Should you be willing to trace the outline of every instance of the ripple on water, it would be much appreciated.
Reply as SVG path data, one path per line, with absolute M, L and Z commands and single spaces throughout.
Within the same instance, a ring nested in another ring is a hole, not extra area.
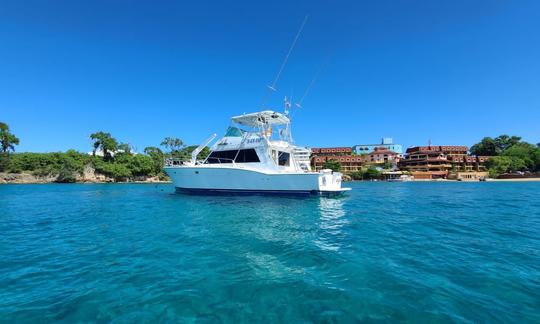
M 102 321 L 129 322 L 181 321 L 236 322 L 305 321 L 351 322 L 355 321 L 468 322 L 539 322 L 540 294 L 540 183 L 353 183 L 354 190 L 347 196 L 339 199 L 249 196 L 210 197 L 177 195 L 166 185 L 56 185 L 0 186 L 0 318 L 5 322 Z

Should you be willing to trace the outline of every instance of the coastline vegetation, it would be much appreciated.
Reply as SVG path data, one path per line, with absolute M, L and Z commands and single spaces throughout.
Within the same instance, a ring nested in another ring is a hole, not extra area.
M 540 143 L 535 145 L 521 140 L 521 137 L 515 136 L 501 135 L 495 138 L 486 137 L 476 144 L 471 147 L 470 151 L 472 155 L 481 156 L 491 156 L 486 163 L 486 167 L 488 170 L 490 177 L 495 178 L 505 173 L 528 172 L 533 173 L 540 172 Z
M 20 144 L 19 139 L 11 133 L 7 124 L 0 122 L 0 172 L 17 173 L 30 173 L 37 177 L 47 177 L 54 178 L 56 182 L 69 183 L 76 182 L 84 173 L 87 168 L 91 169 L 97 174 L 105 176 L 118 182 L 125 181 L 130 181 L 152 177 L 162 180 L 168 180 L 167 176 L 163 171 L 163 163 L 165 158 L 172 157 L 184 160 L 191 158 L 191 154 L 197 146 L 185 146 L 182 140 L 177 138 L 167 137 L 160 144 L 165 150 L 153 146 L 145 148 L 143 154 L 134 153 L 130 144 L 118 142 L 110 133 L 101 131 L 91 134 L 90 138 L 93 142 L 91 155 L 71 149 L 65 152 L 35 153 L 31 152 L 15 153 L 15 146 Z M 206 147 L 197 157 L 203 159 L 210 153 Z
M 0 172 L 17 173 L 30 173 L 37 177 L 45 177 L 54 178 L 56 182 L 76 182 L 88 170 L 118 182 L 145 179 L 151 177 L 161 180 L 168 180 L 167 176 L 163 171 L 163 163 L 166 158 L 175 158 L 188 161 L 197 146 L 186 146 L 180 138 L 167 137 L 157 146 L 147 146 L 141 154 L 135 153 L 129 144 L 120 142 L 109 133 L 101 131 L 89 135 L 92 142 L 92 155 L 71 149 L 65 152 L 37 153 L 27 152 L 15 153 L 15 147 L 20 144 L 19 138 L 12 133 L 6 123 L 0 122 Z M 486 163 L 486 167 L 490 177 L 494 178 L 507 173 L 525 172 L 536 173 L 540 172 L 540 143 L 535 145 L 524 141 L 518 136 L 501 135 L 494 138 L 486 137 L 470 148 L 471 155 L 480 156 L 490 156 Z M 368 180 L 381 178 L 383 169 L 390 169 L 392 165 L 384 165 L 377 167 L 372 165 L 348 174 L 353 180 Z M 324 163 L 324 168 L 339 172 L 342 168 L 340 162 L 335 160 L 330 160 Z M 199 154 L 197 158 L 204 159 L 210 152 L 206 146 Z

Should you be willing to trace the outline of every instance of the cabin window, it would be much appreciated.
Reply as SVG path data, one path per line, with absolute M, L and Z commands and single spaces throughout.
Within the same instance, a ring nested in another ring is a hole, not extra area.
M 245 150 L 240 150 L 235 162 L 240 163 L 249 163 L 260 162 L 260 161 L 256 152 L 255 149 L 243 149 Z
M 290 164 L 290 154 L 286 152 L 283 152 L 279 151 L 278 154 L 278 165 L 283 166 L 289 166 Z
M 236 156 L 235 163 L 247 163 L 260 162 L 260 161 L 256 152 L 255 149 L 245 149 L 243 150 L 239 150 L 215 151 L 210 154 L 207 159 L 207 163 L 211 164 L 228 163 L 232 163 Z
M 225 135 L 227 137 L 242 137 L 244 132 L 240 129 L 236 127 L 229 127 Z

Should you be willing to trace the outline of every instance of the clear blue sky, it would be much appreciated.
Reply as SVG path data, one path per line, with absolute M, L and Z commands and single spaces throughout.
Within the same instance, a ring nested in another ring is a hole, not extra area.
M 0 5 L 0 120 L 8 123 L 21 140 L 18 151 L 90 150 L 89 133 L 100 130 L 111 132 L 118 140 L 133 144 L 140 152 L 145 146 L 156 145 L 166 136 L 180 137 L 189 144 L 197 144 L 214 132 L 223 133 L 231 115 L 259 110 L 267 86 L 271 83 L 304 16 L 310 14 L 309 20 L 285 70 L 269 105 L 281 111 L 283 95 L 292 95 L 298 99 L 320 67 L 324 67 L 301 109 L 296 111 L 293 133 L 297 143 L 313 146 L 343 146 L 375 142 L 385 135 L 406 146 L 426 144 L 429 138 L 435 144 L 472 144 L 484 137 L 507 133 L 535 143 L 540 141 L 540 1 L 476 1 L 464 0 L 442 1 L 260 1 L 11 1 L 1 0 Z

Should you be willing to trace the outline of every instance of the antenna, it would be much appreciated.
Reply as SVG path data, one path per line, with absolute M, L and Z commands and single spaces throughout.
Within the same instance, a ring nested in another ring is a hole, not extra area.
M 277 91 L 276 86 L 282 73 L 293 50 L 301 33 L 302 33 L 304 27 L 307 21 L 309 16 L 307 15 L 306 15 L 288 51 L 278 71 L 278 72 L 271 85 L 266 86 L 270 90 L 267 94 L 263 102 L 262 106 L 264 106 L 272 93 Z
M 330 59 L 332 53 L 328 53 L 326 58 L 320 66 L 316 73 L 310 82 L 304 93 L 300 99 L 295 105 L 296 107 L 301 108 L 304 100 L 307 96 L 316 82 L 319 77 L 319 76 L 324 69 L 327 65 L 329 63 Z
M 319 69 L 319 70 L 312 80 L 311 81 L 305 91 L 300 100 L 294 105 L 300 108 L 302 107 L 302 103 L 305 98 L 310 91 L 312 87 L 316 81 L 322 69 Z

